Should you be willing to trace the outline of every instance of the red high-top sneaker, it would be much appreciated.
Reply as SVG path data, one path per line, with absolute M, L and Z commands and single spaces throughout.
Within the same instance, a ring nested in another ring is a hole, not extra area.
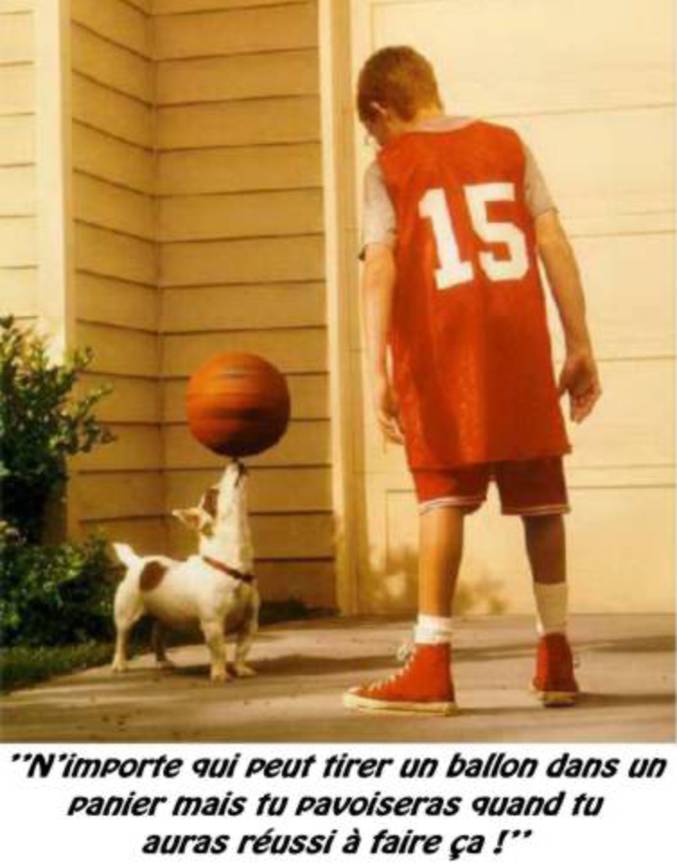
M 451 714 L 456 712 L 454 690 L 451 675 L 451 648 L 448 643 L 440 644 L 415 644 L 405 666 L 385 680 L 352 688 L 343 695 L 343 702 L 346 707 L 368 710 L 388 710 L 414 713 Z
M 532 681 L 532 689 L 538 696 L 546 707 L 560 707 L 574 704 L 580 691 L 573 672 L 573 660 L 571 650 L 566 635 L 562 633 L 551 633 L 540 637 L 537 654 L 536 673 Z

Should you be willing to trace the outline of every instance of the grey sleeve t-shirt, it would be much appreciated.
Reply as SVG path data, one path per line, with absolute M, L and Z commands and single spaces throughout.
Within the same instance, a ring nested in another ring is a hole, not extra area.
M 383 244 L 393 247 L 396 239 L 396 217 L 394 207 L 388 194 L 378 161 L 374 159 L 365 173 L 363 193 L 363 212 L 361 256 L 363 259 L 365 247 L 370 244 Z M 533 218 L 551 210 L 557 209 L 537 163 L 530 149 L 522 141 L 525 155 L 525 193 L 527 205 Z M 472 118 L 458 117 L 436 117 L 425 122 L 420 128 L 427 131 L 449 131 L 456 128 L 461 128 L 469 123 L 474 122 Z

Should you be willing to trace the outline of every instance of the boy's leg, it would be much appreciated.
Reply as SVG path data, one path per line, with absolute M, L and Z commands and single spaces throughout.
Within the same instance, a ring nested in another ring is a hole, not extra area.
M 418 603 L 418 616 L 414 634 L 414 644 L 438 644 L 451 641 L 452 631 L 452 606 L 463 547 L 463 524 L 466 508 L 455 506 L 441 506 L 421 512 L 419 520 Z
M 565 632 L 566 623 L 566 550 L 563 514 L 569 510 L 566 487 L 561 456 L 542 459 L 515 462 L 497 463 L 496 477 L 504 513 L 522 516 L 525 530 L 526 547 L 534 583 L 534 590 L 537 608 L 539 633 Z
M 420 544 L 418 573 L 419 613 L 414 633 L 414 642 L 405 666 L 389 678 L 367 685 L 353 688 L 344 695 L 344 704 L 349 707 L 371 710 L 397 710 L 417 713 L 450 714 L 455 712 L 455 700 L 451 672 L 451 604 L 461 556 L 464 512 L 458 507 L 445 506 L 432 509 L 420 515 Z
M 423 471 L 414 474 L 419 508 L 418 610 L 420 615 L 450 618 L 457 578 L 463 550 L 463 535 L 464 517 L 478 508 L 485 501 L 491 466 L 477 465 L 445 472 Z
M 456 506 L 440 506 L 421 513 L 419 521 L 418 603 L 419 614 L 446 617 L 451 615 L 452 602 L 462 554 L 464 509 Z
M 539 516 L 523 516 L 527 550 L 534 582 L 542 584 L 556 584 L 566 581 L 566 550 L 564 520 L 562 514 L 556 513 Z
M 566 631 L 567 600 L 566 557 L 564 520 L 560 513 L 540 516 L 523 517 L 527 552 L 531 568 L 537 612 L 537 624 L 539 635 Z
M 578 688 L 573 671 L 573 658 L 566 634 L 567 600 L 566 565 L 564 521 L 561 514 L 524 517 L 527 552 L 531 567 L 537 611 L 537 626 L 540 637 L 537 654 L 536 671 L 531 687 L 539 696 L 546 707 L 571 706 L 576 700 Z
M 497 474 L 504 512 L 521 515 L 523 519 L 527 552 L 532 573 L 537 614 L 537 628 L 540 636 L 537 655 L 536 672 L 531 685 L 546 706 L 572 705 L 579 690 L 573 673 L 573 661 L 566 633 L 567 601 L 565 529 L 562 514 L 569 510 L 561 458 L 550 458 L 519 463 L 504 463 Z
M 485 492 L 457 495 L 453 487 L 430 501 L 430 493 L 420 506 L 418 582 L 419 615 L 414 632 L 414 643 L 406 666 L 388 679 L 352 689 L 343 697 L 347 706 L 371 710 L 384 709 L 447 714 L 455 712 L 455 700 L 451 672 L 451 607 L 462 553 L 464 516 L 480 504 Z M 422 495 L 421 483 L 416 482 L 420 502 Z

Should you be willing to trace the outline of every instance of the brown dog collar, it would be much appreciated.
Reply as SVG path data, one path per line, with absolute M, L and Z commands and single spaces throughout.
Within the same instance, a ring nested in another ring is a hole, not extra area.
M 208 564 L 224 573 L 248 584 L 251 584 L 256 578 L 254 574 L 248 573 L 244 573 L 238 570 L 207 556 L 202 555 L 202 559 Z

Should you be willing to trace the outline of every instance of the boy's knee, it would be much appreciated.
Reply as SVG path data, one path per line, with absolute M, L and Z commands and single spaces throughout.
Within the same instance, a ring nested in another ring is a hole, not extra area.
M 525 524 L 542 525 L 550 524 L 562 521 L 563 519 L 563 515 L 560 511 L 555 513 L 525 514 L 520 514 L 522 519 Z
M 420 511 L 420 517 L 423 518 L 429 517 L 433 514 L 446 514 L 461 518 L 477 511 L 482 504 L 471 504 L 467 505 L 455 504 L 446 504 L 426 509 Z
M 542 537 L 554 535 L 559 536 L 564 534 L 564 521 L 561 513 L 538 514 L 526 514 L 522 515 L 522 519 L 525 533 L 527 537 Z

